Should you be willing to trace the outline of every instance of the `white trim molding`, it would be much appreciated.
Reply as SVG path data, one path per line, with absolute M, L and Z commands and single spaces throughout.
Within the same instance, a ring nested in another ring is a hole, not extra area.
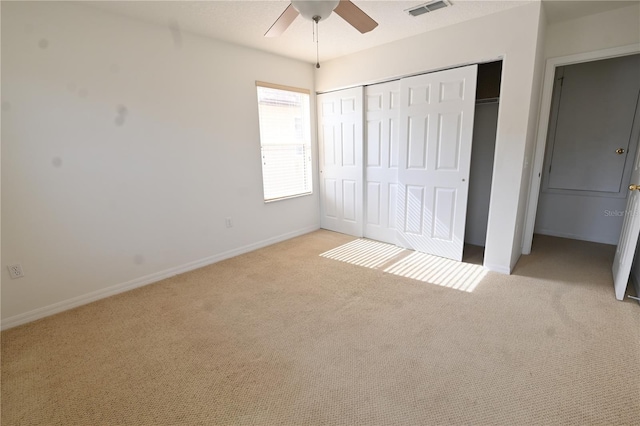
M 574 234 L 569 232 L 559 232 L 555 230 L 551 230 L 542 228 L 538 228 L 539 234 L 563 238 L 593 242 L 602 244 L 613 245 L 617 245 L 618 241 L 616 240 L 614 241 L 597 237 L 586 239 L 581 235 Z
M 4 330 L 24 324 L 105 298 L 166 279 L 167 278 L 200 268 L 283 241 L 318 230 L 320 226 L 311 226 L 257 242 L 208 257 L 144 276 L 83 295 L 69 299 L 7 318 L 1 321 L 1 329 Z
M 512 271 L 512 268 L 506 267 L 502 265 L 496 265 L 484 263 L 483 266 L 485 269 L 490 271 L 499 273 L 507 275 L 510 275 Z
M 542 93 L 542 97 L 539 116 L 537 134 L 532 171 L 529 190 L 522 250 L 522 254 L 530 254 L 532 245 L 541 181 L 542 172 L 550 115 L 555 73 L 557 67 L 580 63 L 617 57 L 640 53 L 640 43 L 560 57 L 549 58 L 546 63 Z

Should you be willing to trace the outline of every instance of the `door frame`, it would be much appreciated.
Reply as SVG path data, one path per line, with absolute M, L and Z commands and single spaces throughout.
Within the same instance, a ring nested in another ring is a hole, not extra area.
M 526 213 L 522 249 L 522 254 L 526 255 L 531 253 L 535 223 L 538 206 L 548 130 L 551 113 L 553 91 L 556 68 L 562 66 L 636 54 L 640 53 L 640 42 L 630 45 L 547 59 L 546 63 L 536 141 L 534 149 L 534 157 Z

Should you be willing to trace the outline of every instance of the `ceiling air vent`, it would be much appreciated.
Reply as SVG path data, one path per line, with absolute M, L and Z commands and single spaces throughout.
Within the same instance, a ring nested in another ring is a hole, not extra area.
M 404 10 L 408 13 L 413 16 L 417 16 L 443 8 L 451 6 L 451 2 L 447 0 L 437 0 L 429 2 Z

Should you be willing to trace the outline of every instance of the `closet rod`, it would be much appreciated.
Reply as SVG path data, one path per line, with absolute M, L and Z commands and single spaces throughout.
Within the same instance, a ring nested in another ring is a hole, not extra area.
M 480 104 L 484 104 L 499 103 L 499 97 L 495 97 L 493 98 L 477 99 L 476 101 L 476 105 Z

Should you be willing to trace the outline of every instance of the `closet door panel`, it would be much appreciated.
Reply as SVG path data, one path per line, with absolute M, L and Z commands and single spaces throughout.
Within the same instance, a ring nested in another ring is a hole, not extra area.
M 319 130 L 318 138 L 320 157 L 321 225 L 322 228 L 359 237 L 363 236 L 363 206 L 364 202 L 363 167 L 363 88 L 359 87 L 325 94 L 317 95 Z
M 398 242 L 404 247 L 427 253 L 460 261 L 463 251 L 474 114 L 477 71 L 477 65 L 411 77 L 401 80 L 400 109 L 398 188 Z
M 365 198 L 365 216 L 364 237 L 395 244 L 397 243 L 396 223 L 397 177 L 399 148 L 398 143 L 398 133 L 400 82 L 395 81 L 365 87 L 365 146 L 366 152 L 365 185 L 366 189 Z

